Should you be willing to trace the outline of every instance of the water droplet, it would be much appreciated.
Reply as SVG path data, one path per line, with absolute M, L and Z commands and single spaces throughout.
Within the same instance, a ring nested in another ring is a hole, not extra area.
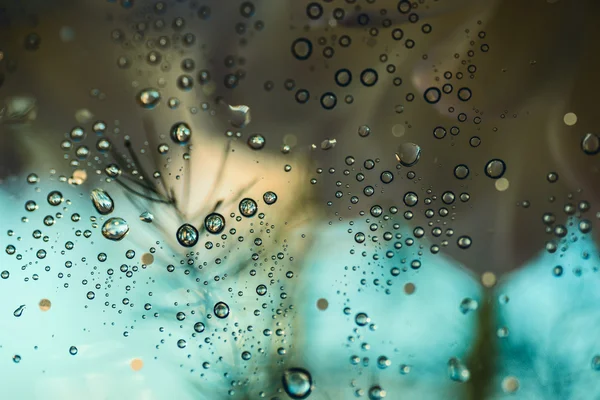
M 446 136 L 447 132 L 445 128 L 440 126 L 439 126 L 435 128 L 433 132 L 435 138 L 440 139 L 444 138 Z
M 358 243 L 363 243 L 365 240 L 365 234 L 361 232 L 357 232 L 354 237 L 355 241 Z
M 19 363 L 21 360 L 22 359 L 20 355 L 14 355 L 13 358 L 12 357 L 14 363 Z
M 331 92 L 326 92 L 321 96 L 320 101 L 321 105 L 324 109 L 329 110 L 334 109 L 337 104 L 337 98 L 335 94 Z
M 262 284 L 261 284 L 256 287 L 256 292 L 259 296 L 263 296 L 267 293 L 267 289 L 266 285 Z
M 448 372 L 450 379 L 454 381 L 463 383 L 468 381 L 470 377 L 470 371 L 462 364 L 458 358 L 451 358 L 448 362 Z
M 415 165 L 418 162 L 421 155 L 421 148 L 416 144 L 408 142 L 399 146 L 398 150 L 395 155 L 398 162 L 402 165 L 408 167 Z
M 418 197 L 416 193 L 412 192 L 408 192 L 404 195 L 404 199 L 403 200 L 406 205 L 410 207 L 415 206 L 418 202 Z
M 249 198 L 245 198 L 239 202 L 239 210 L 242 215 L 246 217 L 253 217 L 257 212 L 257 208 L 258 210 L 257 204 L 253 199 Z
M 600 355 L 596 355 L 592 358 L 591 363 L 591 365 L 592 369 L 596 371 L 600 371 Z
M 360 326 L 364 326 L 368 324 L 370 321 L 370 319 L 366 313 L 362 313 L 362 312 L 356 314 L 355 319 L 356 324 Z
M 264 200 L 265 204 L 270 205 L 274 204 L 277 200 L 278 197 L 277 197 L 276 193 L 275 193 L 271 191 L 267 191 L 269 192 L 265 192 L 263 196 L 263 202 Z
M 232 106 L 228 105 L 230 113 L 230 122 L 233 127 L 238 128 L 243 128 L 247 126 L 251 121 L 251 116 L 250 109 L 247 105 L 242 105 Z
M 322 150 L 328 150 L 333 148 L 337 144 L 337 140 L 335 139 L 326 139 L 322 141 L 320 146 Z
M 198 333 L 202 333 L 205 329 L 205 325 L 201 322 L 196 322 L 194 325 L 194 330 Z
M 441 97 L 441 92 L 438 88 L 434 87 L 429 87 L 424 93 L 424 98 L 426 102 L 430 104 L 434 104 L 440 101 Z
M 364 137 L 366 137 L 370 135 L 371 131 L 370 127 L 366 125 L 363 125 L 358 128 L 358 132 L 359 136 Z
M 471 237 L 465 235 L 458 238 L 457 243 L 458 247 L 462 249 L 467 249 L 471 246 L 472 242 L 472 241 Z
M 137 101 L 139 105 L 146 109 L 154 109 L 159 103 L 161 99 L 161 94 L 157 89 L 151 88 L 147 88 L 140 91 L 137 96 Z
M 307 60 L 311 56 L 312 52 L 312 42 L 306 38 L 298 38 L 292 43 L 291 48 L 292 54 L 299 60 Z
M 48 194 L 47 199 L 48 203 L 53 206 L 57 206 L 61 204 L 64 200 L 62 193 L 58 191 L 53 191 Z
M 148 211 L 145 211 L 141 213 L 139 217 L 141 221 L 148 223 L 152 223 L 154 218 L 153 214 Z
M 177 241 L 178 239 L 179 244 L 185 247 L 192 247 L 198 243 L 199 237 L 199 233 L 197 229 L 193 226 L 189 224 L 185 223 L 185 224 L 181 225 L 177 231 L 176 235 Z
M 283 372 L 282 380 L 284 391 L 293 399 L 306 399 L 311 394 L 312 388 L 312 376 L 307 370 L 300 368 L 291 368 Z
M 191 137 L 192 131 L 188 124 L 184 122 L 179 122 L 174 124 L 171 128 L 170 135 L 171 133 L 171 138 L 176 144 L 184 145 L 188 143 Z
M 254 150 L 258 150 L 263 149 L 266 143 L 266 140 L 264 136 L 260 134 L 252 134 L 248 139 L 247 143 L 250 148 Z
M 102 228 L 102 235 L 107 239 L 115 241 L 119 241 L 124 238 L 129 231 L 129 227 L 127 223 L 124 219 L 117 217 L 108 219 L 103 225 Z
M 493 179 L 497 179 L 501 178 L 504 174 L 506 170 L 506 166 L 503 160 L 497 159 L 491 159 L 486 165 L 485 170 L 485 174 L 489 177 Z
M 475 300 L 470 298 L 466 298 L 461 301 L 461 302 L 459 307 L 461 312 L 466 315 L 467 314 L 478 309 L 478 302 Z
M 223 319 L 227 317 L 229 315 L 230 311 L 229 307 L 226 303 L 222 302 L 219 302 L 215 304 L 214 309 L 214 313 L 217 318 Z
M 373 86 L 377 83 L 378 79 L 378 75 L 376 71 L 373 69 L 369 68 L 362 71 L 360 76 L 360 80 L 363 85 L 369 87 Z
M 387 392 L 377 385 L 370 387 L 368 394 L 369 398 L 369 400 L 379 400 L 383 399 L 387 396 Z
M 242 359 L 247 361 L 251 359 L 251 353 L 247 351 L 243 351 L 241 355 Z
M 101 189 L 97 188 L 92 190 L 90 194 L 90 197 L 95 208 L 99 214 L 104 215 L 109 214 L 114 211 L 114 203 L 112 199 L 108 193 Z
M 391 361 L 385 356 L 379 356 L 377 360 L 377 364 L 378 368 L 383 369 L 385 369 L 391 366 Z
M 24 311 L 26 307 L 25 305 L 20 305 L 13 313 L 14 316 L 17 317 L 21 317 L 21 316 Z
M 466 87 L 465 87 L 458 89 L 457 94 L 458 98 L 462 101 L 467 101 L 472 97 L 472 93 L 470 89 Z
M 581 142 L 581 147 L 584 152 L 589 155 L 594 155 L 600 153 L 600 136 L 593 133 L 586 133 Z
M 350 70 L 344 68 L 339 70 L 335 73 L 335 81 L 339 86 L 344 87 L 348 86 L 351 83 L 352 79 L 352 75 L 350 71 Z
M 460 164 L 455 167 L 454 172 L 454 176 L 458 179 L 462 180 L 467 178 L 469 174 L 469 170 L 468 166 L 463 164 Z
M 218 234 L 224 230 L 225 226 L 225 221 L 224 217 L 220 214 L 216 213 L 211 213 L 205 218 L 204 225 L 207 231 L 213 234 Z
M 78 351 L 77 347 L 73 346 L 72 345 L 69 349 L 69 353 L 72 355 L 76 355 L 78 352 Z

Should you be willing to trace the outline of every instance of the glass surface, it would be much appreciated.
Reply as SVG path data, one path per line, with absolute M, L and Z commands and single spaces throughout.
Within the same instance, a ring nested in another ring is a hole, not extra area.
M 598 92 L 600 2 L 593 0 L 211 0 L 29 0 L 0 2 L 0 227 L 0 390 L 4 399 L 279 399 L 515 399 L 583 400 L 600 398 L 600 133 L 596 99 Z

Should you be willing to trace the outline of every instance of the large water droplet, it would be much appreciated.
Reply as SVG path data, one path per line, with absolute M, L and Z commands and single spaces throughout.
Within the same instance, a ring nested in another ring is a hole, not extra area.
M 243 128 L 247 126 L 251 121 L 251 117 L 250 108 L 245 105 L 239 105 L 235 106 L 227 105 L 230 112 L 230 122 L 233 127 L 239 128 Z
M 47 199 L 48 203 L 53 206 L 57 206 L 61 204 L 64 200 L 62 193 L 58 191 L 53 191 L 48 194 Z
M 109 214 L 114 211 L 114 203 L 112 199 L 108 193 L 101 189 L 97 188 L 90 192 L 90 197 L 95 208 L 99 214 L 104 215 Z
M 225 227 L 225 220 L 223 216 L 217 213 L 211 213 L 205 218 L 204 225 L 207 231 L 213 234 L 217 234 L 221 232 Z
M 179 122 L 174 124 L 171 128 L 170 135 L 171 133 L 171 138 L 176 144 L 184 145 L 188 143 L 191 137 L 192 131 L 188 124 L 184 122 Z
M 506 166 L 503 160 L 497 159 L 491 159 L 486 165 L 485 170 L 485 174 L 489 177 L 493 179 L 497 179 L 501 178 L 504 174 L 506 170 Z
M 258 210 L 257 204 L 253 199 L 249 198 L 245 198 L 239 202 L 239 210 L 242 215 L 246 217 L 253 217 L 257 212 L 257 208 Z
M 117 217 L 108 219 L 103 225 L 102 230 L 102 235 L 107 239 L 115 241 L 119 241 L 124 238 L 129 231 L 129 227 L 127 223 L 124 219 Z
M 225 318 L 229 315 L 230 311 L 229 307 L 226 303 L 222 302 L 219 302 L 215 304 L 214 309 L 214 313 L 216 317 L 221 319 Z
M 199 238 L 199 234 L 197 229 L 193 226 L 188 223 L 181 225 L 179 229 L 177 230 L 176 237 L 180 245 L 187 247 L 192 247 L 197 244 Z
M 312 379 L 311 375 L 307 370 L 300 368 L 290 368 L 283 373 L 282 381 L 285 392 L 293 399 L 306 399 L 311 394 L 312 388 Z
M 408 142 L 399 146 L 398 150 L 395 155 L 397 160 L 401 165 L 409 167 L 414 165 L 418 162 L 421 155 L 421 148 L 416 144 Z
M 140 91 L 137 96 L 137 101 L 139 105 L 146 109 L 152 109 L 156 107 L 160 102 L 161 96 L 160 92 L 156 89 L 152 88 L 147 88 Z

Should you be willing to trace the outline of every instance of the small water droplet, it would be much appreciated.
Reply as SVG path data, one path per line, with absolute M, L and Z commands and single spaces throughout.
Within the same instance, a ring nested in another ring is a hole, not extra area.
M 326 139 L 322 141 L 320 146 L 322 150 L 328 150 L 333 148 L 337 144 L 337 140 L 335 139 Z
M 152 223 L 154 218 L 153 214 L 148 211 L 145 211 L 141 213 L 139 217 L 141 221 L 148 223 Z
M 470 298 L 466 298 L 461 301 L 459 308 L 461 312 L 466 315 L 467 314 L 478 309 L 478 302 L 475 300 Z
M 266 143 L 266 139 L 262 135 L 258 134 L 254 134 L 249 137 L 247 142 L 249 147 L 254 150 L 260 150 L 264 147 Z
M 78 351 L 77 347 L 73 346 L 72 345 L 69 349 L 69 353 L 72 355 L 76 355 L 78 352 Z
M 270 205 L 274 204 L 277 200 L 278 197 L 277 197 L 276 193 L 275 193 L 271 191 L 267 191 L 269 192 L 265 192 L 263 196 L 263 202 L 264 200 L 265 204 Z
M 491 159 L 486 165 L 485 170 L 485 174 L 489 177 L 493 179 L 497 179 L 501 178 L 504 174 L 506 170 L 506 165 L 503 160 L 497 159 Z
M 17 317 L 21 317 L 26 307 L 25 305 L 20 305 L 13 313 L 14 316 Z
M 366 137 L 370 135 L 371 131 L 370 127 L 366 125 L 363 125 L 358 128 L 358 133 L 360 137 Z
M 448 372 L 450 379 L 454 381 L 463 383 L 468 381 L 470 377 L 470 371 L 462 364 L 458 358 L 452 357 L 448 362 Z
M 99 214 L 104 215 L 109 214 L 114 211 L 114 203 L 112 199 L 108 193 L 101 189 L 97 188 L 91 191 L 90 197 L 95 208 Z

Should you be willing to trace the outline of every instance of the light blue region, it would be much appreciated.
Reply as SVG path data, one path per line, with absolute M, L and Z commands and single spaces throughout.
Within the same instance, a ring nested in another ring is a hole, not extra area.
M 600 353 L 600 277 L 597 272 L 600 265 L 599 251 L 590 234 L 582 234 L 578 228 L 578 219 L 571 218 L 568 225 L 570 233 L 554 254 L 544 251 L 520 270 L 507 277 L 497 291 L 497 296 L 506 295 L 509 299 L 508 304 L 498 305 L 498 327 L 505 326 L 509 329 L 509 336 L 498 340 L 500 344 L 499 358 L 497 362 L 498 372 L 495 387 L 498 394 L 492 398 L 515 397 L 521 399 L 587 400 L 600 398 L 600 372 L 592 368 L 592 358 Z M 502 394 L 501 381 L 505 376 L 516 376 L 521 383 L 517 394 Z M 554 276 L 553 269 L 557 266 L 563 266 L 562 276 Z

